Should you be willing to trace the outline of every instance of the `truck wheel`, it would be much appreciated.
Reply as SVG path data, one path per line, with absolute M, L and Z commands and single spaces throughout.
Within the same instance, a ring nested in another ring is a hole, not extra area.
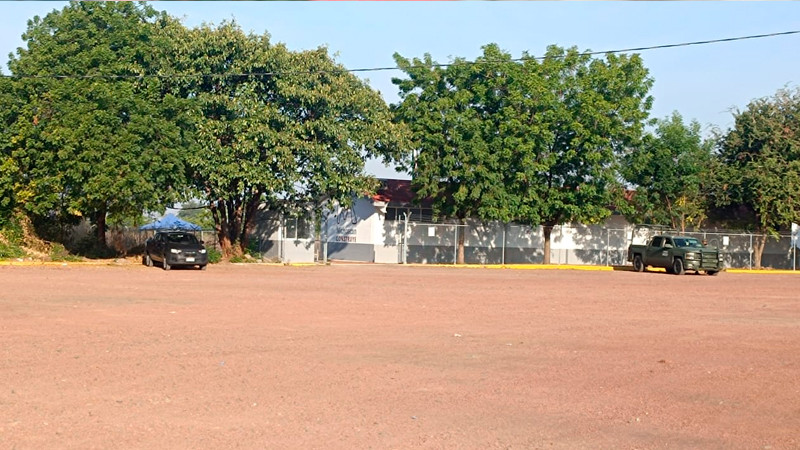
M 672 273 L 676 274 L 677 275 L 683 275 L 685 270 L 684 271 L 684 266 L 683 261 L 679 258 L 675 258 L 673 262 L 672 269 Z
M 643 272 L 644 270 L 644 265 L 642 259 L 640 255 L 636 255 L 634 258 L 633 263 L 633 267 L 636 272 Z

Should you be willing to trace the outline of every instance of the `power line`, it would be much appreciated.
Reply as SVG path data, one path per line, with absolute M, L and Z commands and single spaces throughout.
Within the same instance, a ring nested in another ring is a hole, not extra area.
M 155 78 L 163 79 L 186 78 L 239 77 L 255 77 L 262 76 L 266 77 L 287 74 L 311 74 L 340 73 L 344 72 L 355 73 L 403 70 L 396 66 L 390 67 L 359 68 L 353 69 L 328 70 L 280 71 L 236 73 L 218 74 L 167 74 L 113 75 L 96 74 L 86 75 L 32 75 L 18 76 L 1 74 L 2 78 L 29 79 L 132 79 Z M 629 48 L 613 50 L 580 52 L 579 55 L 588 56 L 635 52 L 712 44 L 800 34 L 800 29 L 780 32 L 717 39 Z M 491 63 L 494 61 L 462 61 L 464 62 L 435 64 L 431 66 L 442 68 L 456 65 L 469 64 Z M 529 60 L 543 60 L 547 57 L 541 56 L 540 57 L 518 58 L 511 59 L 511 61 L 518 62 Z
M 631 48 L 614 50 L 581 52 L 579 55 L 590 56 L 604 54 L 613 54 L 652 50 L 710 44 L 735 41 L 773 37 L 787 35 L 800 34 L 800 30 L 792 30 L 783 32 L 735 37 L 700 41 L 696 41 L 672 44 L 667 44 L 651 46 Z M 363 72 L 376 71 L 401 70 L 397 67 L 383 67 L 381 68 L 349 69 L 350 72 Z M 479 62 L 469 61 L 457 63 L 434 64 L 433 67 L 447 67 L 459 64 L 476 64 Z M 547 57 L 541 56 L 540 57 L 520 58 L 511 59 L 512 61 L 519 62 L 528 59 L 543 60 Z M 493 61 L 484 61 L 490 63 Z

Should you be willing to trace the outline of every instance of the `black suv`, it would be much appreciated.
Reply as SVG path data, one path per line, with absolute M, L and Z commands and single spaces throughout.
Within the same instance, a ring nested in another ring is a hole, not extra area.
M 199 241 L 194 234 L 182 231 L 160 231 L 146 241 L 144 260 L 145 265 L 152 267 L 154 262 L 160 262 L 164 270 L 169 270 L 174 266 L 195 266 L 205 271 L 208 260 L 207 252 L 202 241 Z

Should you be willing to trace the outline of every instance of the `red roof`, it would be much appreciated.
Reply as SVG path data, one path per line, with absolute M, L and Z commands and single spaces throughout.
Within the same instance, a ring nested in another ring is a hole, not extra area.
M 387 179 L 381 179 L 381 185 L 376 194 L 370 198 L 374 201 L 379 201 L 402 205 L 411 205 L 415 196 L 411 188 L 411 180 Z M 635 194 L 635 190 L 626 189 L 624 195 L 626 201 L 631 201 Z M 423 206 L 430 206 L 431 202 L 430 198 L 421 201 Z
M 376 194 L 371 197 L 375 201 L 382 201 L 388 203 L 411 204 L 414 197 L 414 194 L 411 188 L 411 180 L 383 179 L 381 181 L 382 186 L 378 190 Z

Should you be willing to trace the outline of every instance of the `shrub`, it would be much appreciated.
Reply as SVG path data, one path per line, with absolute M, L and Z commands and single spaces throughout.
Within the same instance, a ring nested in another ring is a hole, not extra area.
M 2 228 L 0 228 L 0 258 L 4 259 L 11 258 L 20 258 L 26 256 L 26 253 L 22 247 L 23 241 L 23 231 L 18 221 L 13 218 L 4 222 Z
M 220 251 L 215 247 L 209 247 L 208 246 L 207 251 L 208 262 L 212 264 L 215 264 L 220 262 L 222 258 L 222 255 Z
M 51 261 L 79 261 L 82 259 L 78 256 L 70 254 L 66 248 L 62 244 L 56 243 L 52 243 L 49 254 Z
M 20 246 L 7 242 L 0 238 L 0 259 L 16 258 L 20 258 L 25 256 L 25 252 Z

